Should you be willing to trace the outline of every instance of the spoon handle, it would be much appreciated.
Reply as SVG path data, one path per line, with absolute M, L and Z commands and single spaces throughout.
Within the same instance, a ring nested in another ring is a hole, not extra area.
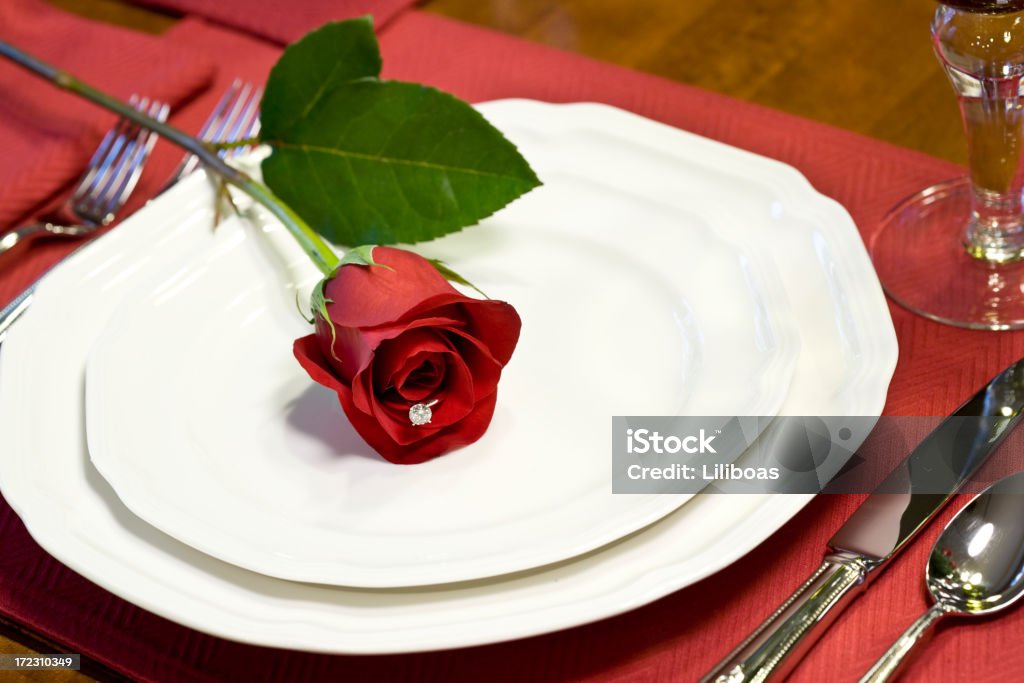
M 928 611 L 923 614 L 912 624 L 902 634 L 865 675 L 861 678 L 859 683 L 882 683 L 896 678 L 904 664 L 910 661 L 908 656 L 918 643 L 927 636 L 935 623 L 947 613 L 939 603 L 935 603 Z

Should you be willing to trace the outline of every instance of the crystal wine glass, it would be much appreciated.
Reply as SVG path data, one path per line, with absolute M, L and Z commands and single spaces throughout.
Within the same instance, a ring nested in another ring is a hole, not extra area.
M 884 219 L 871 244 L 872 257 L 886 292 L 898 303 L 922 315 L 944 323 L 970 328 L 998 330 L 1024 328 L 1024 156 L 1024 0 L 950 0 L 938 6 L 931 26 L 935 51 L 954 89 L 959 102 L 968 147 L 969 177 L 933 185 L 898 204 Z

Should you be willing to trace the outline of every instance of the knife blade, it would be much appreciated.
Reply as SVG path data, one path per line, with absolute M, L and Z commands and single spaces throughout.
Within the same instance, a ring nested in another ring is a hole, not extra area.
M 747 638 L 701 679 L 701 683 L 750 683 L 784 679 L 847 605 L 867 587 L 981 466 L 1024 416 L 1024 358 L 1000 373 L 935 428 L 879 485 L 829 541 L 824 562 L 813 575 Z

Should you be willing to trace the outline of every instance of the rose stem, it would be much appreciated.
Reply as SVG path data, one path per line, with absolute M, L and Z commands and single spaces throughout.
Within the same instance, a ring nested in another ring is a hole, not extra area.
M 210 142 L 206 143 L 209 148 L 215 151 L 229 150 L 244 147 L 256 146 L 260 144 L 260 139 L 253 137 L 249 138 L 243 138 L 238 140 Z
M 320 236 L 266 186 L 223 161 L 216 152 L 201 141 L 169 125 L 156 120 L 113 97 L 5 42 L 0 40 L 0 55 L 62 89 L 84 98 L 137 124 L 156 133 L 199 158 L 205 166 L 267 208 L 289 231 L 324 276 L 332 274 L 339 263 L 339 258 Z

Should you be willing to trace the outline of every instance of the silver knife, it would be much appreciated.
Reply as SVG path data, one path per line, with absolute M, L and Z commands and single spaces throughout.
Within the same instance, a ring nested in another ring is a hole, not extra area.
M 818 570 L 763 623 L 711 671 L 702 678 L 700 683 L 745 683 L 784 679 L 847 605 L 873 581 L 881 571 L 933 517 L 990 456 L 1024 414 L 1024 358 L 1000 373 L 949 417 L 945 418 L 872 493 L 829 541 L 827 555 Z

